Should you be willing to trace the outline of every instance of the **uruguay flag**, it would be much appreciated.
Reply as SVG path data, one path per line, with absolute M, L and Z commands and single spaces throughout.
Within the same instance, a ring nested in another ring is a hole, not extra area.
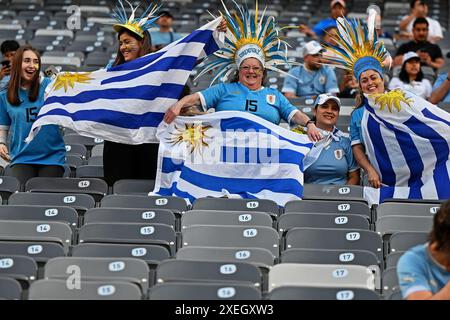
M 303 194 L 303 159 L 313 145 L 307 136 L 290 131 L 249 113 L 234 111 L 224 111 L 193 117 L 177 117 L 171 125 L 161 122 L 157 135 L 160 140 L 157 175 L 153 194 L 182 197 L 191 203 L 196 199 L 202 197 L 217 197 L 270 199 L 283 207 L 287 201 L 301 199 Z
M 223 45 L 224 35 L 216 30 L 222 18 L 218 18 L 196 30 L 189 35 L 156 52 L 117 66 L 88 73 L 60 73 L 56 79 L 47 88 L 45 103 L 41 109 L 27 140 L 32 139 L 38 127 L 49 124 L 54 124 L 69 128 L 84 136 L 98 138 L 126 144 L 139 144 L 158 141 L 155 139 L 156 129 L 162 120 L 166 110 L 178 100 L 192 70 L 196 66 L 197 60 L 213 53 Z
M 410 92 L 397 89 L 384 94 L 368 96 L 361 125 L 368 158 L 379 174 L 385 187 L 378 191 L 367 190 L 368 194 L 378 193 L 378 201 L 388 198 L 429 199 L 450 199 L 450 180 L 449 176 L 450 164 L 450 114 L 436 106 Z

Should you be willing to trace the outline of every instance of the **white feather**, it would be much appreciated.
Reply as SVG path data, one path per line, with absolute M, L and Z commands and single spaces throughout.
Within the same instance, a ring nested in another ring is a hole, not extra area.
M 377 13 L 375 9 L 371 8 L 369 11 L 367 24 L 368 30 L 368 40 L 370 40 L 373 44 L 374 39 L 375 25 Z

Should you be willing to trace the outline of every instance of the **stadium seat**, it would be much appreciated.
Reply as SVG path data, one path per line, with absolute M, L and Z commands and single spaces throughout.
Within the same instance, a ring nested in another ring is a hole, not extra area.
M 72 230 L 67 224 L 60 222 L 45 222 L 15 221 L 0 221 L 0 241 L 20 241 L 53 242 L 61 244 L 67 253 L 72 241 Z
M 113 193 L 116 194 L 143 195 L 148 195 L 154 188 L 155 180 L 124 179 L 115 182 L 113 186 Z
M 385 297 L 385 299 L 390 300 L 404 300 L 402 294 L 401 290 L 399 289 L 394 290 L 388 297 Z
M 200 283 L 165 283 L 161 284 L 158 284 L 151 288 L 149 298 L 151 300 L 261 300 L 261 292 L 255 286 L 248 284 Z
M 147 293 L 149 286 L 149 269 L 146 263 L 140 259 L 130 258 L 122 258 L 74 257 L 59 257 L 49 260 L 46 264 L 44 270 L 44 279 L 67 279 L 68 275 L 67 271 L 70 266 L 77 266 L 81 272 L 83 281 L 121 281 L 134 283 L 139 285 L 144 295 Z
M 32 283 L 29 289 L 29 300 L 142 300 L 142 292 L 138 285 L 127 282 L 113 281 L 80 281 L 79 286 L 80 289 L 69 288 L 67 285 L 67 280 L 53 279 L 48 279 L 44 280 L 39 280 Z
M 281 235 L 282 234 L 295 227 L 324 228 L 333 228 L 356 229 L 360 229 L 369 230 L 369 223 L 366 217 L 361 215 L 345 214 L 335 214 L 307 213 L 285 213 L 280 216 L 278 220 L 278 229 Z
M 176 222 L 174 214 L 170 210 L 164 209 L 150 209 L 152 210 L 138 209 L 114 208 L 103 207 L 101 208 L 93 208 L 88 210 L 84 216 L 84 224 L 95 223 L 153 223 L 164 224 L 176 228 Z
M 433 222 L 433 217 L 419 217 L 397 216 L 386 216 L 381 218 L 377 219 L 375 227 L 377 232 L 383 236 L 381 237 L 389 236 L 396 232 L 400 232 L 404 231 L 406 232 L 410 231 L 415 232 L 426 232 L 431 231 Z
M 434 204 L 418 203 L 397 203 L 389 202 L 387 203 L 383 203 L 378 206 L 376 210 L 377 218 L 381 218 L 387 216 L 411 216 L 428 217 L 432 216 L 439 210 L 439 206 Z
M 390 237 L 389 242 L 389 249 L 388 253 L 397 252 L 404 252 L 417 245 L 426 243 L 428 241 L 428 237 L 429 233 L 421 232 L 396 232 Z
M 224 225 L 235 226 L 261 226 L 272 227 L 273 222 L 271 217 L 268 213 L 262 212 L 242 212 L 211 210 L 193 210 L 185 212 L 181 219 L 181 228 L 184 229 L 193 225 L 219 225 L 226 226 Z
M 37 278 L 37 272 L 38 268 L 36 262 L 31 258 L 26 256 L 14 255 L 8 255 L 0 254 L 0 277 L 8 277 L 13 278 L 19 281 L 22 281 L 27 283 L 33 281 Z
M 308 249 L 327 249 L 350 250 L 368 250 L 376 255 L 381 262 L 382 256 L 383 258 L 382 241 L 380 235 L 373 231 L 356 229 L 306 228 L 293 228 L 288 231 L 285 238 L 285 249 L 297 248 Z
M 47 206 L 27 205 L 9 205 L 7 206 L 0 206 L 0 220 L 6 220 L 11 221 L 16 220 L 39 221 L 56 221 L 63 222 L 74 228 L 78 227 L 79 218 L 76 210 L 70 207 L 62 206 L 57 206 L 51 207 Z
M 344 199 L 342 200 L 331 201 L 327 200 L 297 200 L 288 202 L 285 207 L 284 212 L 287 213 L 291 212 L 308 213 L 322 213 L 345 214 L 354 214 L 366 216 L 369 219 L 371 219 L 371 215 L 370 208 L 365 204 L 358 201 L 347 201 Z
M 91 153 L 91 157 L 98 156 L 103 156 L 103 154 L 104 144 L 99 144 L 97 145 L 96 145 L 92 148 Z
M 217 247 L 230 247 L 246 249 L 247 248 L 263 248 L 271 251 L 274 256 L 278 258 L 279 256 L 279 238 L 278 234 L 274 229 L 267 227 L 255 227 L 233 226 L 201 226 L 195 225 L 182 230 L 182 247 L 202 246 Z
M 211 282 L 218 283 L 222 282 L 233 283 L 250 283 L 257 287 L 261 288 L 262 284 L 262 274 L 256 266 L 246 262 L 227 262 L 205 261 L 183 260 L 177 259 L 175 260 L 167 260 L 163 261 L 157 266 L 156 273 L 156 283 L 173 282 Z
M 86 164 L 90 165 L 103 166 L 103 156 L 92 156 L 88 159 L 88 163 Z
M 61 244 L 53 242 L 29 241 L 0 241 L 0 255 L 17 255 L 30 257 L 36 261 L 38 265 L 44 263 L 50 259 L 55 257 L 64 256 L 68 253 Z
M 65 193 L 40 193 L 20 192 L 12 195 L 11 196 L 8 202 L 11 205 L 29 205 L 52 206 L 68 206 L 73 208 L 79 212 L 79 213 L 83 213 L 89 209 L 95 207 L 95 201 L 93 197 L 89 195 L 85 194 Z
M 174 255 L 176 247 L 176 235 L 173 227 L 162 224 L 153 224 L 119 223 L 91 223 L 81 227 L 79 231 L 79 243 L 110 243 L 133 244 L 158 244 L 170 249 L 171 255 Z
M 399 260 L 400 258 L 405 252 L 392 252 L 386 256 L 386 269 L 391 268 L 396 268 Z
M 273 266 L 269 272 L 269 292 L 276 288 L 287 286 L 314 287 L 326 287 L 349 288 L 361 288 L 375 290 L 375 277 L 370 268 L 362 266 L 350 265 L 314 264 L 305 264 L 283 263 Z
M 237 199 L 215 198 L 200 198 L 195 201 L 193 205 L 193 209 L 198 210 L 216 210 L 239 211 L 260 211 L 267 212 L 275 216 L 279 215 L 279 209 L 276 203 L 273 201 L 265 199 Z
M 386 298 L 390 296 L 393 292 L 399 289 L 399 283 L 398 279 L 397 270 L 396 268 L 391 268 L 384 270 L 384 271 L 382 275 L 382 294 L 384 298 Z
M 20 300 L 22 297 L 22 288 L 20 284 L 17 280 L 7 277 L 0 277 L 0 300 Z
M 16 178 L 11 176 L 1 176 L 0 179 L 0 194 L 2 201 L 7 201 L 11 194 L 21 191 L 20 181 Z
M 273 289 L 269 294 L 267 299 L 272 300 L 379 300 L 380 296 L 373 290 L 361 288 L 337 288 L 315 287 L 285 286 Z
M 76 143 L 71 144 L 67 144 L 66 142 L 65 147 L 66 151 L 66 155 L 77 155 L 81 157 L 82 159 L 86 159 L 87 155 L 87 149 L 84 145 L 80 144 L 74 144 Z
M 108 195 L 102 199 L 100 206 L 103 207 L 130 208 L 138 208 L 153 209 L 151 208 L 167 209 L 179 214 L 188 210 L 188 206 L 186 202 L 183 198 L 174 197 L 156 196 L 123 195 Z
M 108 193 L 108 186 L 104 180 L 93 178 L 52 178 L 36 177 L 27 181 L 25 187 L 25 191 L 30 192 L 65 193 L 73 193 L 86 194 L 91 195 L 97 203 Z
M 82 166 L 76 168 L 76 177 L 79 178 L 100 178 L 100 179 L 104 177 L 104 173 L 103 166 L 97 165 L 82 165 Z
M 339 201 L 348 200 L 358 201 L 360 202 L 367 203 L 363 196 L 363 186 L 347 185 L 329 185 L 309 184 L 305 184 L 303 198 L 307 200 L 311 199 L 314 200 L 341 200 Z
M 80 144 L 86 146 L 88 150 L 90 150 L 96 145 L 103 144 L 103 139 L 100 139 L 88 137 L 77 134 L 67 134 L 63 136 L 63 137 L 65 144 Z
M 76 172 L 77 167 L 84 165 L 84 161 L 82 157 L 76 154 L 66 154 L 65 163 L 70 167 L 72 175 Z

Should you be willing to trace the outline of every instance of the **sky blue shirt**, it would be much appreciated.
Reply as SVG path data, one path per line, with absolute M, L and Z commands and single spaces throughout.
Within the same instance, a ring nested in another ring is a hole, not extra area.
M 51 165 L 58 165 L 63 166 L 65 162 L 65 146 L 58 126 L 54 125 L 47 125 L 42 127 L 34 139 L 28 145 L 25 141 L 38 114 L 43 104 L 45 89 L 52 80 L 48 78 L 44 78 L 40 86 L 38 99 L 34 102 L 29 101 L 27 91 L 20 88 L 19 97 L 22 102 L 19 106 L 13 106 L 7 100 L 6 90 L 0 94 L 0 127 L 9 127 L 11 140 L 9 143 L 9 150 L 11 158 L 11 164 L 28 164 Z
M 443 73 L 438 76 L 433 86 L 433 91 L 437 90 L 442 84 L 446 81 L 448 73 Z M 450 102 L 450 90 L 449 90 L 443 100 L 439 102 Z
M 249 89 L 240 83 L 235 83 L 219 84 L 199 92 L 202 105 L 205 109 L 213 108 L 217 111 L 238 111 L 249 112 L 261 117 L 273 123 L 279 124 L 282 118 L 289 123 L 292 117 L 298 109 L 289 102 L 286 97 L 277 90 L 263 87 L 262 89 L 255 91 Z
M 178 33 L 172 32 L 151 31 L 150 33 L 151 37 L 151 41 L 153 46 L 162 45 L 167 45 L 173 42 L 182 38 L 182 35 Z
M 325 34 L 325 30 L 326 30 L 331 27 L 337 27 L 337 23 L 336 20 L 330 17 L 329 18 L 323 19 L 318 22 L 313 28 L 313 30 L 318 37 L 323 37 Z
M 304 171 L 304 183 L 341 185 L 346 184 L 348 177 L 348 173 L 359 169 L 353 155 L 351 147 L 350 139 L 346 137 L 339 137 L 339 141 L 333 140 L 328 147 L 324 148 L 320 154 L 319 158 Z
M 327 66 L 322 66 L 318 71 L 309 71 L 304 68 L 304 65 L 290 69 L 289 73 L 299 79 L 299 80 L 289 76 L 284 77 L 284 84 L 282 90 L 283 93 L 289 92 L 301 97 L 307 97 L 316 96 L 323 93 L 339 93 L 336 76 L 334 70 Z
M 407 251 L 400 259 L 397 266 L 397 271 L 401 290 L 404 298 L 415 292 L 422 291 L 431 291 L 434 295 L 441 290 L 450 280 L 450 273 L 435 261 L 430 255 L 428 249 L 428 244 L 423 244 L 414 247 Z
M 351 144 L 352 146 L 358 144 L 364 144 L 363 136 L 362 131 L 361 124 L 364 112 L 364 106 L 361 106 L 353 111 L 351 115 L 350 128 L 350 136 Z
M 6 75 L 1 81 L 0 79 L 0 92 L 6 90 L 10 79 L 10 75 Z

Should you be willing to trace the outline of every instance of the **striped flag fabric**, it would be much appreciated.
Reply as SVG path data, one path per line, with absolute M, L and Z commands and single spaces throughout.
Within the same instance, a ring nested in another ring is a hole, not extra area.
M 221 197 L 255 199 L 270 199 L 283 207 L 287 201 L 301 199 L 303 195 L 303 159 L 313 145 L 307 136 L 290 131 L 249 113 L 234 111 L 222 111 L 193 117 L 178 117 L 171 124 L 161 123 L 157 135 L 160 140 L 158 166 L 154 190 L 152 194 L 183 197 L 190 203 L 201 197 Z
M 370 161 L 380 175 L 384 188 L 378 192 L 379 199 L 399 197 L 409 199 L 450 199 L 450 114 L 436 106 L 410 92 L 396 89 L 385 94 L 369 96 L 365 108 L 362 120 L 363 136 L 367 154 Z
M 54 81 L 47 87 L 46 98 L 27 140 L 29 141 L 36 135 L 36 129 L 43 125 L 54 124 L 69 128 L 82 135 L 127 144 L 138 144 L 158 141 L 155 139 L 156 129 L 162 120 L 166 110 L 179 99 L 188 78 L 198 59 L 205 57 L 213 53 L 223 45 L 224 35 L 216 30 L 222 18 L 217 18 L 183 38 L 154 53 L 136 59 L 114 67 L 107 68 L 92 72 L 68 73 L 60 73 Z

